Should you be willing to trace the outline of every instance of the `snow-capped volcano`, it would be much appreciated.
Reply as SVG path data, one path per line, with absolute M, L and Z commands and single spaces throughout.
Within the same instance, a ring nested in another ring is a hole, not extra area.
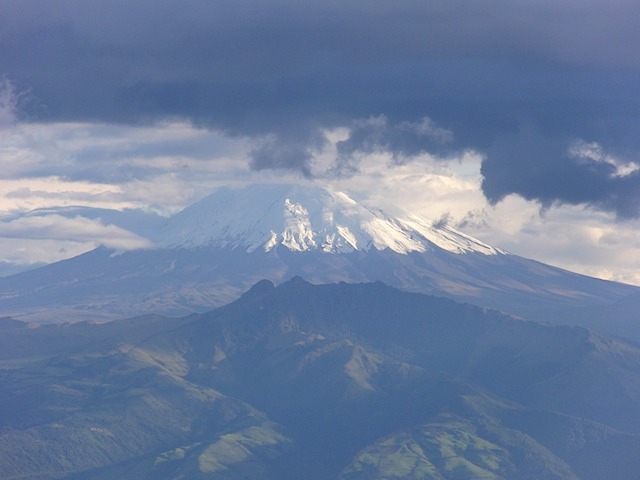
M 294 252 L 317 251 L 336 253 L 387 249 L 400 254 L 433 251 L 435 246 L 453 253 L 477 252 L 488 255 L 504 252 L 485 244 L 446 225 L 438 225 L 414 215 L 405 214 L 394 218 L 360 204 L 346 194 L 327 187 L 304 185 L 261 184 L 239 189 L 224 188 L 182 211 L 171 219 L 161 232 L 159 243 L 164 248 L 190 248 L 199 247 L 238 248 L 250 252 L 261 250 L 267 252 L 280 245 Z
M 238 188 L 223 188 L 180 212 L 152 232 L 154 247 L 120 252 L 102 248 L 47 266 L 0 279 L 0 311 L 5 315 L 44 322 L 131 316 L 151 312 L 175 315 L 206 311 L 234 300 L 259 280 L 266 279 L 279 284 L 297 275 L 312 283 L 347 282 L 355 283 L 378 281 L 410 291 L 427 293 L 503 310 L 532 320 L 597 326 L 607 332 L 640 341 L 640 328 L 629 309 L 616 309 L 617 304 L 637 297 L 639 288 L 582 276 L 499 250 L 451 228 L 407 213 L 391 216 L 362 205 L 344 193 L 312 185 L 261 184 Z M 607 321 L 589 320 L 591 312 L 603 312 Z

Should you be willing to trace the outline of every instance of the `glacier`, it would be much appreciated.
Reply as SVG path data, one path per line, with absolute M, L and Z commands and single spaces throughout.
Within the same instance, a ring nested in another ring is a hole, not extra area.
M 506 254 L 503 250 L 493 247 L 460 232 L 449 226 L 436 226 L 434 222 L 405 212 L 396 217 L 387 216 L 383 211 L 369 208 L 344 193 L 329 187 L 301 184 L 261 184 L 243 188 L 223 188 L 172 217 L 161 230 L 156 240 L 159 248 L 195 248 L 199 247 L 240 248 L 248 252 L 259 250 L 267 252 L 280 245 L 294 252 L 317 251 L 336 253 L 387 249 L 400 254 L 433 251 L 435 247 L 457 254 L 475 252 L 487 255 Z

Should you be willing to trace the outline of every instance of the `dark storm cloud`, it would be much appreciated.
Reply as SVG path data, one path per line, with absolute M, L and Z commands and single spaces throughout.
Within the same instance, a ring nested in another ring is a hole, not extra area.
M 487 155 L 483 165 L 484 192 L 493 202 L 512 192 L 549 204 L 555 201 L 588 204 L 634 217 L 636 175 L 612 176 L 605 165 L 591 165 L 566 155 L 571 143 L 580 138 L 633 158 L 640 150 L 640 108 L 639 3 L 634 1 L 428 1 L 267 1 L 120 1 L 62 0 L 55 2 L 23 1 L 4 4 L 0 24 L 0 69 L 22 89 L 28 89 L 45 108 L 36 113 L 40 120 L 93 120 L 137 123 L 177 116 L 233 134 L 259 138 L 251 156 L 253 168 L 294 168 L 308 175 L 311 153 L 319 146 L 321 129 L 342 126 L 353 127 L 353 137 L 340 145 L 341 156 L 383 147 L 399 159 L 417 153 L 442 149 L 476 148 Z M 427 116 L 442 131 L 453 132 L 453 141 L 441 143 L 398 127 L 418 123 Z M 355 128 L 354 120 L 381 117 L 387 118 L 386 129 Z M 531 125 L 537 138 L 528 138 L 521 125 Z
M 250 153 L 251 159 L 250 166 L 255 170 L 281 169 L 292 170 L 297 170 L 306 177 L 311 177 L 311 162 L 313 158 L 313 153 L 310 144 L 299 138 L 284 137 L 277 135 L 273 135 L 255 142 L 254 147 Z
M 357 152 L 368 153 L 379 151 L 391 152 L 394 163 L 400 164 L 415 156 L 426 152 L 440 149 L 451 142 L 453 138 L 453 133 L 438 126 L 427 116 L 416 122 L 404 121 L 397 124 L 391 124 L 386 116 L 381 115 L 377 117 L 371 117 L 367 119 L 354 121 L 350 126 L 350 137 L 346 140 L 337 143 L 340 160 L 345 162 Z
M 629 172 L 620 171 L 620 167 L 630 162 L 620 155 L 617 166 L 613 156 L 606 162 L 603 152 L 594 157 L 576 150 L 575 144 L 580 142 L 569 142 L 563 137 L 546 136 L 527 125 L 515 134 L 499 139 L 489 151 L 488 158 L 482 165 L 483 183 L 482 188 L 488 199 L 494 203 L 514 192 L 527 199 L 540 201 L 543 206 L 547 207 L 556 203 L 583 204 L 614 212 L 620 218 L 640 218 L 640 173 L 639 166 L 633 166 Z

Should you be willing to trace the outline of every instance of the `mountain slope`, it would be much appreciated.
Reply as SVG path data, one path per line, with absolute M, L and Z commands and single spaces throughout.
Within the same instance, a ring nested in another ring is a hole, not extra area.
M 206 314 L 171 320 L 152 316 L 101 324 L 52 325 L 26 329 L 12 323 L 2 338 L 10 346 L 0 362 L 0 475 L 4 478 L 149 478 L 238 479 L 243 478 L 328 480 L 445 478 L 574 479 L 633 479 L 640 467 L 640 351 L 631 345 L 594 335 L 582 328 L 546 326 L 444 299 L 394 290 L 380 283 L 355 285 L 339 284 L 315 286 L 297 278 L 278 287 L 263 280 L 234 303 Z M 65 355 L 54 348 L 42 351 L 42 344 L 64 344 Z
M 637 287 L 589 278 L 503 252 L 447 227 L 406 214 L 390 217 L 361 205 L 342 193 L 320 187 L 287 185 L 254 185 L 241 189 L 222 189 L 171 218 L 154 236 L 157 248 L 116 253 L 103 248 L 39 269 L 0 279 L 0 307 L 4 314 L 42 322 L 55 322 L 93 318 L 117 318 L 146 313 L 181 315 L 195 311 L 202 312 L 233 300 L 262 277 L 279 283 L 297 275 L 318 283 L 340 281 L 354 282 L 381 281 L 406 290 L 434 294 L 502 310 L 529 319 L 568 324 L 586 324 L 606 333 L 640 341 L 640 328 L 631 309 L 617 307 L 640 291 Z M 594 311 L 602 312 L 601 318 L 591 318 Z

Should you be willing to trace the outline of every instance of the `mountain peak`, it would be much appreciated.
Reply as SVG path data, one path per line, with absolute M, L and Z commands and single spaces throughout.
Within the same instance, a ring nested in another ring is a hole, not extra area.
M 252 286 L 249 290 L 242 295 L 242 297 L 254 297 L 270 293 L 276 288 L 274 284 L 270 280 L 264 279 L 258 282 Z
M 166 248 L 218 247 L 268 252 L 280 247 L 296 252 L 317 251 L 327 253 L 345 253 L 354 251 L 383 250 L 388 249 L 400 254 L 432 251 L 439 248 L 455 253 L 477 252 L 489 255 L 503 252 L 447 226 L 443 226 L 414 215 L 404 214 L 400 217 L 391 217 L 379 210 L 372 209 L 356 201 L 348 195 L 332 188 L 305 184 L 257 184 L 237 189 L 224 187 L 174 216 L 163 229 L 159 245 Z

